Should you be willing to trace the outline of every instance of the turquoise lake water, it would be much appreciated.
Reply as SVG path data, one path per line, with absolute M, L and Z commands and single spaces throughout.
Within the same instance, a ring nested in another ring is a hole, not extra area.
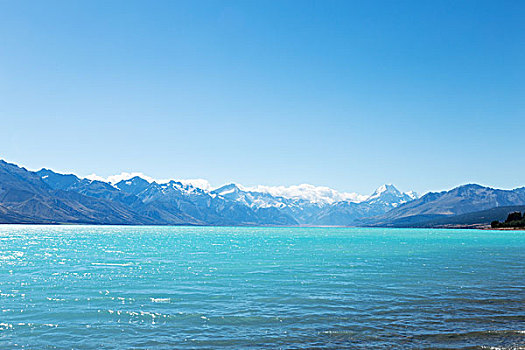
M 0 349 L 370 349 L 423 348 L 508 349 L 525 348 L 525 232 L 412 229 L 172 227 L 44 226 L 4 226 L 0 227 Z

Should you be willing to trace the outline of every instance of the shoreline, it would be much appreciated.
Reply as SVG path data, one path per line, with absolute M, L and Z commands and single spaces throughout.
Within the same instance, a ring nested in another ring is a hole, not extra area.
M 378 226 L 349 226 L 327 225 L 303 225 L 289 226 L 285 225 L 281 226 L 275 225 L 204 225 L 182 224 L 119 224 L 97 223 L 4 223 L 0 222 L 0 226 L 16 225 L 25 226 L 106 226 L 141 227 L 220 227 L 243 228 L 362 228 L 385 229 L 427 229 L 450 230 L 480 230 L 503 231 L 525 231 L 525 227 L 511 227 L 493 228 L 488 225 L 458 226 L 425 227 L 400 227 Z
M 484 230 L 488 230 L 503 231 L 525 231 L 525 227 L 508 227 L 494 228 L 490 227 L 488 228 L 484 228 Z

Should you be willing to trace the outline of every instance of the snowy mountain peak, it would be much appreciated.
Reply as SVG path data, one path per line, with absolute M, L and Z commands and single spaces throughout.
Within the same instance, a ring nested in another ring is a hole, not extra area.
M 390 184 L 384 184 L 375 190 L 375 192 L 368 198 L 370 199 L 379 197 L 386 194 L 391 194 L 397 196 L 402 195 L 402 194 L 394 185 Z
M 367 200 L 368 203 L 381 204 L 390 207 L 396 207 L 400 205 L 410 201 L 418 198 L 417 194 L 413 191 L 406 193 L 399 191 L 394 185 L 390 184 L 384 184 L 377 189 Z
M 230 194 L 239 192 L 241 189 L 235 184 L 234 183 L 230 183 L 214 190 L 212 192 L 218 195 L 223 196 Z

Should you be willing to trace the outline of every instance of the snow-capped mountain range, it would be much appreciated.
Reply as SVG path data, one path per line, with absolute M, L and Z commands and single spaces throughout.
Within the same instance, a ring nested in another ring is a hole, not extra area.
M 304 184 L 288 186 L 267 186 L 263 185 L 253 186 L 246 186 L 235 183 L 226 184 L 215 189 L 206 179 L 155 179 L 143 173 L 137 172 L 123 172 L 123 173 L 106 177 L 106 178 L 93 174 L 86 176 L 85 179 L 105 182 L 114 185 L 123 181 L 128 181 L 134 178 L 140 178 L 150 183 L 163 184 L 173 182 L 180 183 L 192 187 L 215 193 L 222 188 L 228 188 L 232 191 L 231 186 L 235 185 L 240 190 L 244 192 L 267 194 L 271 197 L 279 197 L 297 200 L 303 200 L 318 204 L 332 204 L 338 202 L 345 201 L 359 203 L 377 197 L 387 195 L 391 197 L 392 202 L 398 202 L 394 197 L 403 196 L 401 192 L 391 184 L 386 184 L 381 186 L 371 195 L 364 195 L 353 192 L 340 192 L 334 189 L 324 186 L 316 186 L 309 184 Z M 405 194 L 412 199 L 417 198 L 417 194 L 412 191 Z
M 482 211 L 497 207 L 514 208 L 525 205 L 525 187 L 508 190 L 495 189 L 474 184 L 463 185 L 448 191 L 427 193 L 420 198 L 413 192 L 402 193 L 392 185 L 383 185 L 368 197 L 352 193 L 341 193 L 329 188 L 304 185 L 285 187 L 246 187 L 236 184 L 228 184 L 213 190 L 205 180 L 170 180 L 158 181 L 140 174 L 126 174 L 104 179 L 82 178 L 72 174 L 61 174 L 48 169 L 30 171 L 17 165 L 0 160 L 0 223 L 74 223 L 97 224 L 172 225 L 241 225 L 322 226 L 326 225 L 343 226 L 415 226 L 426 227 L 426 222 L 440 222 L 451 217 L 481 211 L 475 219 L 491 220 Z
M 125 173 L 104 179 L 94 175 L 84 178 L 71 174 L 61 174 L 45 168 L 34 172 L 3 161 L 4 175 L 1 184 L 18 183 L 15 197 L 23 193 L 29 197 L 28 186 L 20 180 L 39 185 L 38 193 L 20 203 L 1 203 L 18 210 L 14 215 L 32 213 L 33 217 L 27 221 L 50 222 L 121 223 L 140 224 L 185 224 L 208 225 L 351 225 L 356 219 L 381 214 L 415 198 L 415 194 L 399 192 L 393 185 L 383 185 L 369 197 L 353 193 L 342 193 L 327 187 L 319 187 L 311 185 L 283 186 L 273 187 L 267 186 L 247 187 L 232 183 L 213 189 L 206 180 L 156 180 L 143 174 Z
M 382 214 L 400 204 L 405 203 L 417 197 L 414 193 L 402 193 L 392 185 L 382 185 L 370 197 L 353 193 L 342 193 L 330 188 L 305 184 L 294 186 L 263 186 L 249 187 L 232 183 L 213 189 L 206 180 L 157 180 L 140 173 L 123 173 L 103 179 L 92 175 L 86 178 L 78 178 L 77 185 L 67 187 L 76 190 L 80 187 L 85 187 L 80 192 L 86 194 L 93 194 L 87 189 L 97 184 L 104 184 L 106 188 L 110 186 L 121 194 L 125 193 L 137 197 L 137 203 L 149 206 L 148 215 L 171 223 L 174 213 L 178 214 L 177 221 L 199 224 L 229 224 L 308 225 L 351 225 L 354 220 L 365 216 Z M 62 175 L 43 168 L 37 172 L 44 181 L 53 188 L 64 188 L 63 181 L 75 175 Z

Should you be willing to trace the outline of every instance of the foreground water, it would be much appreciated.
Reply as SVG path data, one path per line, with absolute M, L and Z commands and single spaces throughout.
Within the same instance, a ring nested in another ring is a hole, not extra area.
M 125 227 L 66 226 L 0 226 L 0 349 L 201 349 L 320 348 L 324 349 L 395 348 L 525 348 L 525 232 L 443 230 L 304 228 Z

